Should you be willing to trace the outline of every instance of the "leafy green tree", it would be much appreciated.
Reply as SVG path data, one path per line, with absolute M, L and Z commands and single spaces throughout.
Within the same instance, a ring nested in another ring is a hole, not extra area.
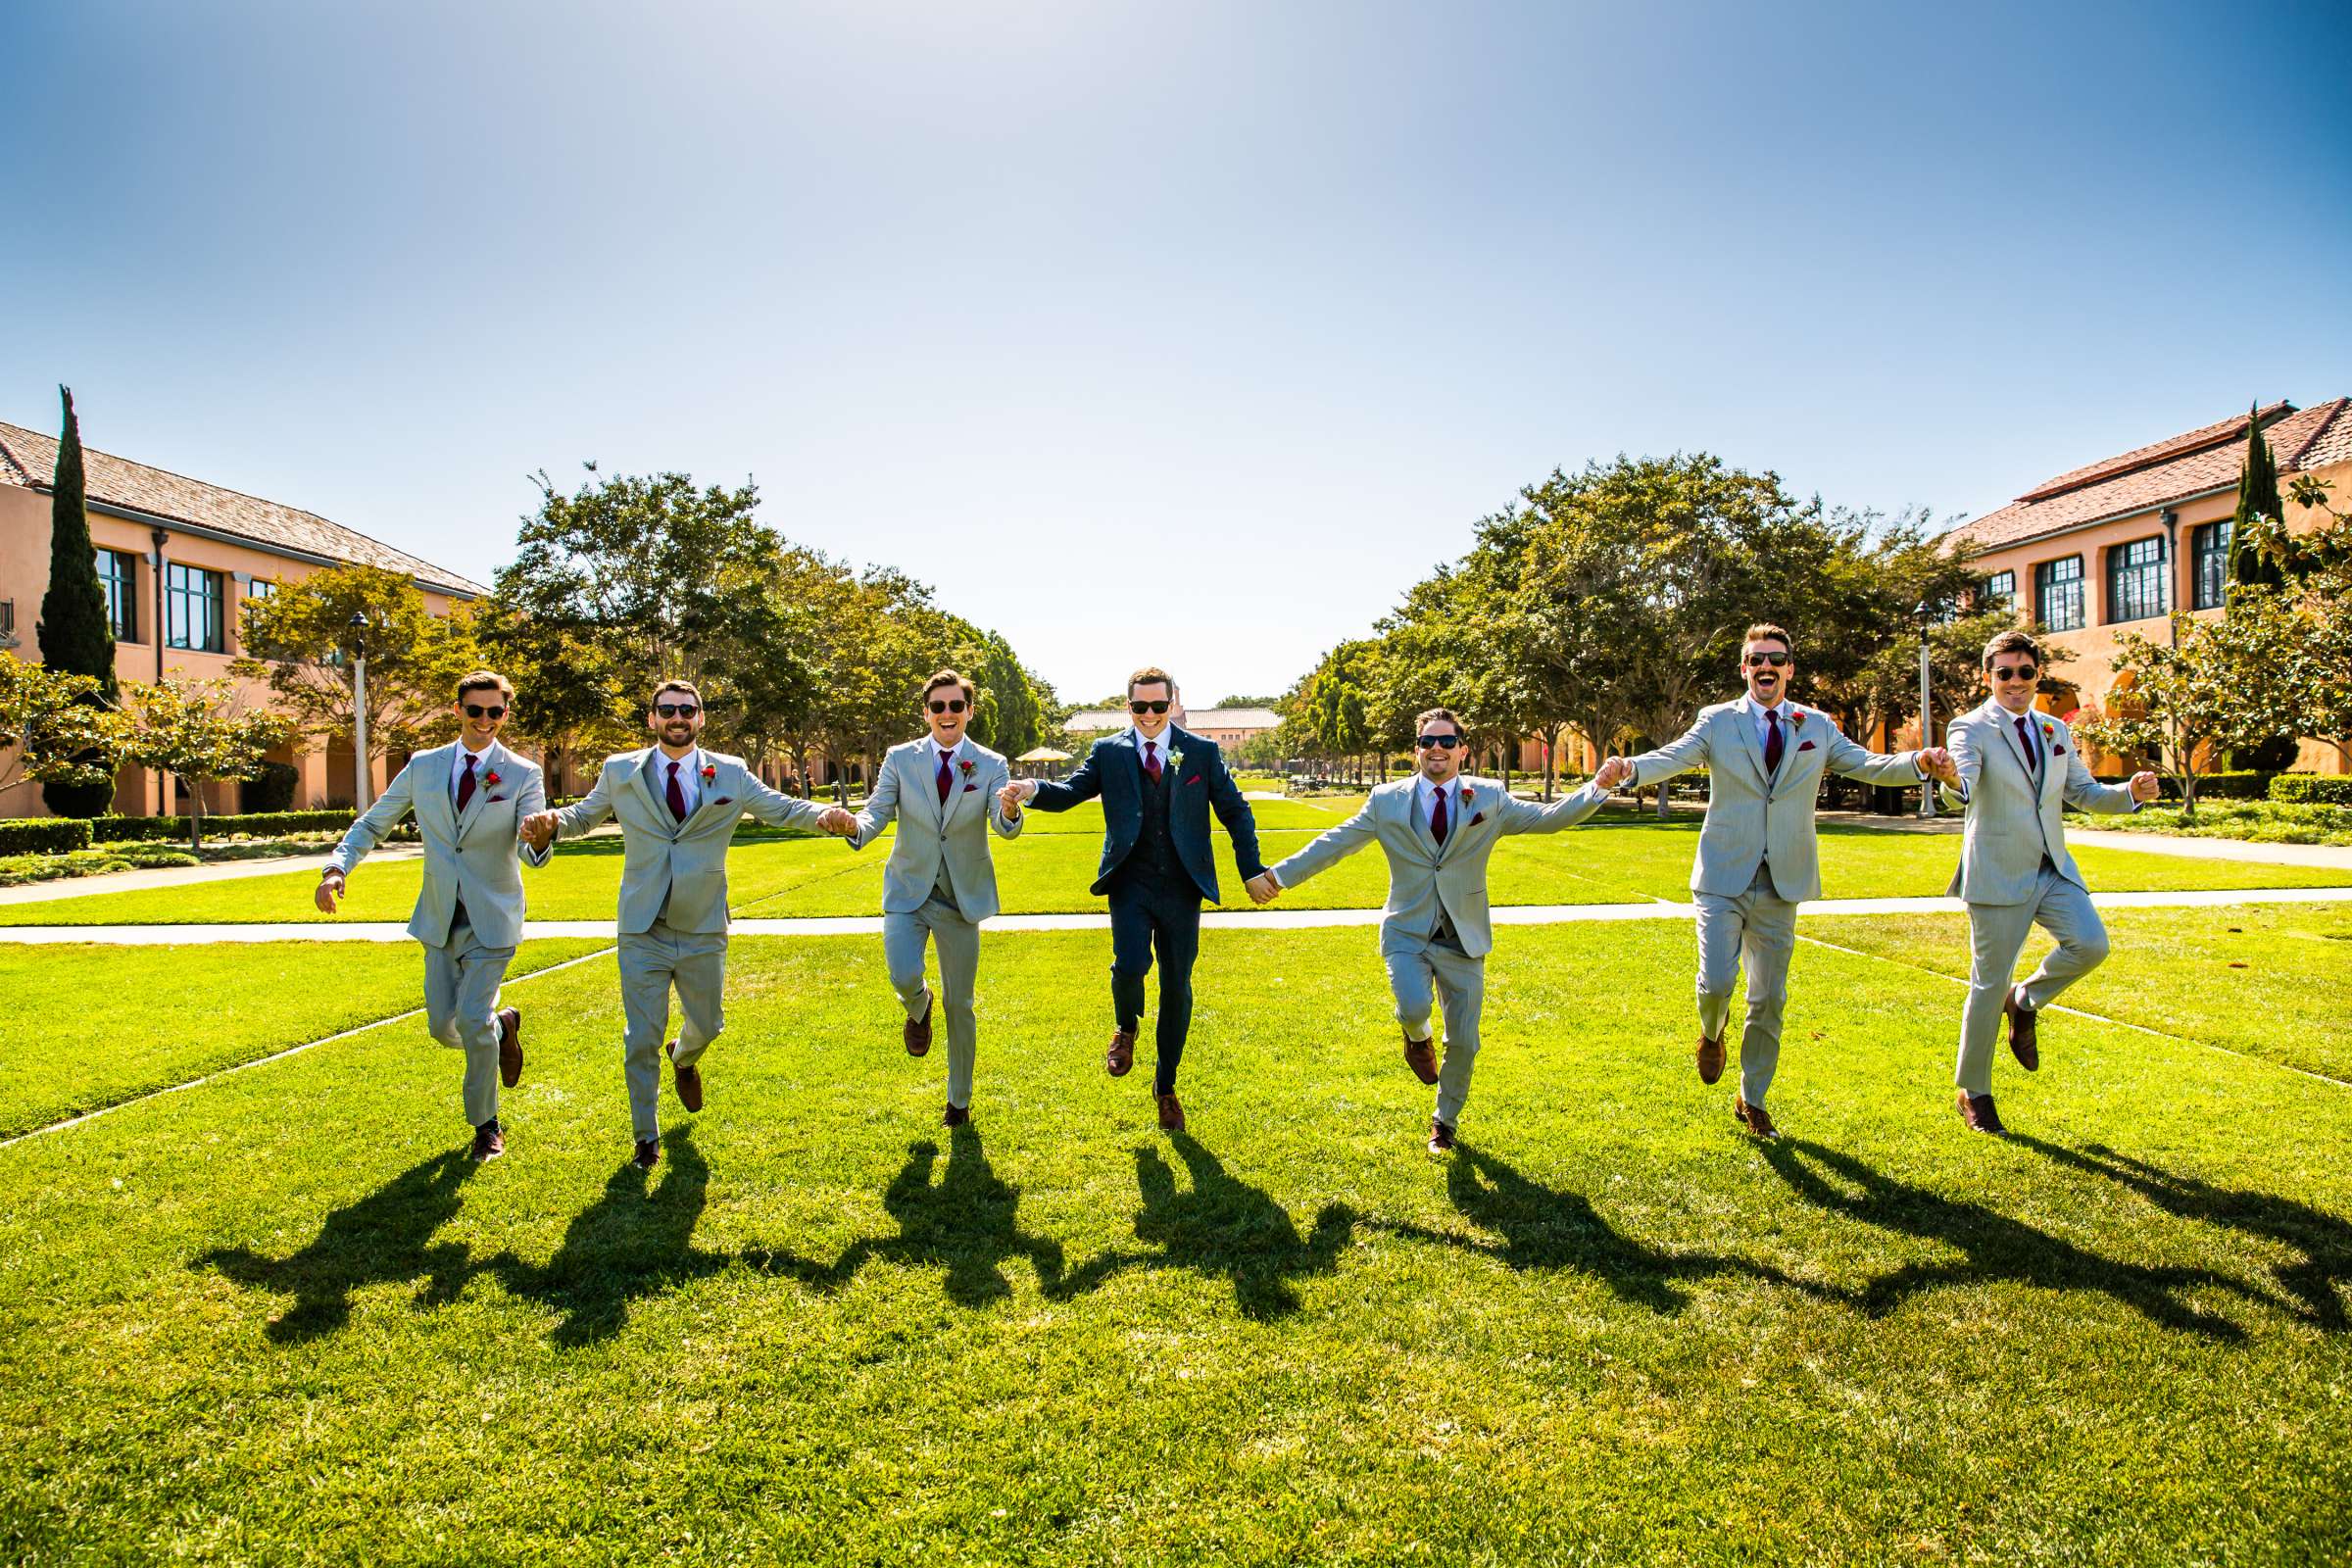
M 2277 586 L 2284 579 L 2273 553 L 2262 548 L 2266 530 L 2282 527 L 2283 506 L 2280 499 L 2275 457 L 2261 429 L 2257 405 L 2250 410 L 2247 452 L 2242 464 L 2237 502 L 2231 520 L 2230 555 L 2233 582 L 2246 585 Z
M 2221 618 L 2203 620 L 2178 611 L 2171 615 L 2172 643 L 2159 645 L 2134 632 L 2121 632 L 2112 667 L 2131 676 L 2108 696 L 2105 715 L 2076 725 L 2078 735 L 2092 746 L 2124 757 L 2144 756 L 2177 783 L 2184 818 L 2194 820 L 2198 780 L 2221 765 L 2227 753 L 2296 732 L 2296 699 L 2287 677 L 2297 626 L 2293 601 L 2279 589 L 2240 585 Z
M 189 682 L 168 677 L 154 684 L 132 683 L 122 689 L 122 711 L 129 727 L 125 751 L 131 760 L 180 779 L 189 793 L 191 847 L 200 847 L 205 805 L 204 786 L 215 781 L 253 778 L 260 772 L 268 752 L 289 737 L 294 721 L 275 712 L 242 710 L 234 681 L 226 678 Z
M 371 758 L 437 744 L 455 735 L 451 706 L 456 680 L 481 662 L 481 652 L 466 617 L 433 615 L 416 586 L 403 574 L 370 565 L 349 564 L 319 569 L 266 596 L 245 600 L 242 621 L 243 654 L 230 668 L 244 678 L 266 680 L 299 729 L 322 738 L 351 734 L 355 713 L 350 648 L 355 614 L 365 621 L 367 727 Z
M 115 641 L 87 519 L 83 454 L 71 390 L 61 385 L 62 422 L 53 480 L 50 568 L 36 631 L 43 663 L 53 670 L 89 677 L 95 684 L 81 700 L 86 706 L 112 704 L 117 690 Z M 75 767 L 41 779 L 43 798 L 50 810 L 63 816 L 91 817 L 103 812 L 112 802 L 115 784 L 111 770 L 99 778 L 91 767 Z M 93 752 L 88 760 L 94 764 L 100 754 Z
M 0 789 L 22 781 L 112 790 L 125 736 L 118 711 L 101 701 L 101 686 L 95 677 L 60 671 L 0 651 L 0 730 L 16 744 L 0 754 Z

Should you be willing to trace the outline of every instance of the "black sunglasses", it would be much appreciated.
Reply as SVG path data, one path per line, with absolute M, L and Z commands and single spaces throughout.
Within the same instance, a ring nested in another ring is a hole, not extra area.
M 1457 734 L 1424 734 L 1417 737 L 1416 744 L 1419 748 L 1450 750 L 1462 745 L 1462 737 Z
M 1785 652 L 1762 652 L 1745 656 L 1745 664 L 1750 667 L 1762 667 L 1768 665 L 1777 668 L 1788 664 L 1790 661 L 1791 656 Z
M 1997 666 L 1991 671 L 1995 680 L 2034 679 L 2037 672 L 2037 667 L 2031 664 L 2021 666 Z
M 468 703 L 462 706 L 464 712 L 470 718 L 479 719 L 483 718 L 502 719 L 509 710 L 505 706 L 485 707 L 481 705 Z
M 688 703 L 663 703 L 656 705 L 656 712 L 664 717 L 674 717 L 691 718 L 701 711 L 699 705 Z
M 962 713 L 967 706 L 962 698 L 947 700 L 933 700 L 928 703 L 929 710 L 933 714 L 954 713 Z
M 1154 702 L 1129 701 L 1130 711 L 1137 714 L 1152 713 L 1161 714 L 1168 712 L 1172 705 L 1170 701 L 1163 700 Z

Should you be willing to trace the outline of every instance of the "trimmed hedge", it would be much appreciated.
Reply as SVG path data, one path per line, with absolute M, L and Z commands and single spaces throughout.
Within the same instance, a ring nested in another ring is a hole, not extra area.
M 42 818 L 0 820 L 0 855 L 66 853 L 89 849 L 93 843 L 92 822 L 86 819 L 50 817 Z
M 2286 804 L 2315 804 L 2352 806 L 2352 775 L 2328 775 L 2288 773 L 2276 776 L 2270 783 L 2268 797 L 2272 801 Z
M 2274 798 L 2271 793 L 2273 781 L 2281 775 L 2260 770 L 2223 770 L 2201 775 L 2196 791 L 2199 800 L 2242 800 L 2255 801 Z M 2160 800 L 2179 800 L 2180 792 L 2175 779 L 2169 774 L 2159 773 Z M 2124 783 L 2129 775 L 2100 778 L 2102 783 Z
M 207 835 L 236 835 L 270 836 L 303 832 L 342 831 L 355 821 L 355 812 L 346 809 L 255 813 L 208 813 L 202 820 Z M 131 817 L 114 816 L 92 819 L 93 840 L 98 843 L 147 841 L 183 840 L 189 836 L 189 819 L 183 815 Z

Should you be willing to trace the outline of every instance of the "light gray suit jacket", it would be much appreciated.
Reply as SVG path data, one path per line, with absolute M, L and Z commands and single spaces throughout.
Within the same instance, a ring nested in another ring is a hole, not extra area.
M 1734 898 L 1747 891 L 1761 863 L 1769 862 L 1775 893 L 1792 903 L 1821 896 L 1816 836 L 1816 803 L 1825 769 L 1879 785 L 1919 781 L 1916 753 L 1875 754 L 1844 736 L 1826 712 L 1791 704 L 1791 718 L 1778 774 L 1767 777 L 1755 712 L 1740 700 L 1704 707 L 1690 729 L 1673 743 L 1632 759 L 1635 787 L 1653 785 L 1702 764 L 1709 768 L 1709 800 L 1690 883 L 1691 890 Z
M 456 907 L 462 900 L 477 941 L 490 948 L 514 947 L 520 940 L 526 906 L 517 858 L 544 865 L 547 856 L 517 842 L 517 819 L 545 808 L 542 768 L 494 741 L 477 766 L 478 785 L 463 813 L 458 812 L 453 786 L 457 742 L 415 754 L 367 813 L 356 821 L 329 858 L 329 863 L 347 876 L 403 817 L 414 811 L 424 849 L 424 879 L 407 930 L 418 941 L 434 947 L 447 946 Z
M 1004 839 L 1018 837 L 1026 817 L 1007 819 L 996 808 L 997 792 L 1010 780 L 1005 759 L 968 739 L 957 749 L 957 770 L 943 808 L 926 741 L 920 739 L 893 747 L 885 756 L 877 781 L 848 842 L 859 851 L 896 817 L 900 821 L 885 871 L 883 910 L 894 913 L 911 912 L 928 901 L 944 858 L 958 909 L 966 920 L 978 922 L 999 912 L 998 889 L 986 832 L 991 827 Z
M 701 757 L 713 773 L 700 782 L 699 803 L 682 824 L 673 817 L 666 802 L 661 765 L 666 760 L 658 746 L 608 758 L 588 798 L 558 812 L 558 837 L 575 837 L 588 832 L 611 815 L 619 821 L 625 842 L 618 908 L 618 931 L 642 935 L 659 918 L 680 933 L 724 933 L 728 923 L 726 858 L 734 832 L 746 812 L 769 824 L 814 827 L 826 808 L 768 789 L 736 758 L 704 750 Z
M 1386 953 L 1434 935 L 1442 913 L 1448 918 L 1465 954 L 1482 958 L 1492 948 L 1486 871 L 1492 852 L 1502 835 L 1562 830 L 1587 819 L 1606 802 L 1607 794 L 1592 784 L 1545 807 L 1515 800 L 1494 779 L 1459 777 L 1453 781 L 1448 834 L 1441 848 L 1416 804 L 1417 775 L 1375 788 L 1355 816 L 1324 833 L 1269 869 L 1284 888 L 1295 886 L 1376 840 L 1388 856 L 1390 886 L 1382 926 L 1381 950 Z
M 2046 761 L 2036 790 L 2030 760 L 2021 748 L 2011 714 L 1990 701 L 1952 722 L 1946 742 L 1961 779 L 1959 787 L 1942 786 L 1942 793 L 1965 808 L 1966 821 L 1961 858 L 1946 893 L 1970 903 L 2016 906 L 2031 901 L 2045 855 L 2059 875 L 2088 891 L 2065 842 L 2062 813 L 2065 807 L 2102 814 L 2125 814 L 2138 809 L 2127 784 L 2103 784 L 2093 778 L 2065 721 L 2034 710 L 2024 716 L 2041 733 Z

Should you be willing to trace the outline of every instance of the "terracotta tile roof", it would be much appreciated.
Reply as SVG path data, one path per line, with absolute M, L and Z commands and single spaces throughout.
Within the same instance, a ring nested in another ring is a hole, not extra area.
M 474 598 L 488 595 L 488 587 L 308 512 L 198 481 L 84 447 L 85 487 L 89 499 L 249 541 L 259 548 L 340 562 L 374 565 L 401 573 L 431 587 Z M 0 482 L 48 492 L 55 472 L 57 440 L 52 436 L 0 421 Z
M 2197 495 L 2235 487 L 2241 470 L 2248 416 L 2242 415 L 2070 471 L 2029 490 L 2011 505 L 1959 525 L 1943 536 L 1947 547 L 1967 543 L 1987 550 L 2008 547 L 2081 525 L 2154 509 Z M 2340 398 L 2306 411 L 2281 401 L 2256 412 L 2282 474 L 2352 457 L 2352 399 Z

